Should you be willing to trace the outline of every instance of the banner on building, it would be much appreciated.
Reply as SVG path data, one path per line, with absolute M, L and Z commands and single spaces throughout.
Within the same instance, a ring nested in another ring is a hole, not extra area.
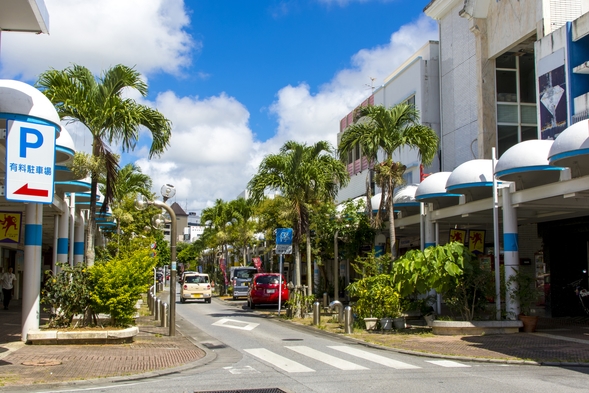
M 256 268 L 259 274 L 263 272 L 262 263 L 262 262 L 261 258 L 257 257 L 253 257 L 255 258 L 252 258 L 253 263 Z
M 476 254 L 484 254 L 485 230 L 469 230 L 469 251 L 470 251 Z
M 221 258 L 219 262 L 220 264 L 220 268 L 223 274 L 225 285 L 227 286 L 229 283 L 226 270 L 226 266 L 225 259 Z
M 20 243 L 21 226 L 22 218 L 22 212 L 16 212 L 0 211 L 0 243 L 7 243 L 16 244 Z
M 452 242 L 461 242 L 459 243 L 465 244 L 466 240 L 466 230 L 452 229 L 450 231 L 449 241 Z

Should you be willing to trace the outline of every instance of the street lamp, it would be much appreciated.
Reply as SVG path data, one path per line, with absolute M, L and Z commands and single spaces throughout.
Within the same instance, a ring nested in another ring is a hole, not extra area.
M 134 206 L 139 210 L 144 210 L 147 206 L 151 205 L 162 208 L 167 211 L 171 218 L 171 232 L 170 245 L 171 249 L 170 280 L 170 311 L 169 336 L 175 336 L 175 326 L 176 282 L 176 242 L 177 238 L 176 217 L 175 213 L 172 208 L 163 202 L 157 200 L 151 201 L 139 193 Z M 162 188 L 162 193 L 166 200 L 174 195 L 175 191 L 171 185 L 164 186 L 172 189 L 164 194 L 164 188 Z M 155 218 L 153 221 L 157 224 L 161 223 L 161 219 Z

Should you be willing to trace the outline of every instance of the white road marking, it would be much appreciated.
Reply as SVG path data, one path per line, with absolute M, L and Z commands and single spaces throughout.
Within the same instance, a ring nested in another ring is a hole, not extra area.
M 260 324 L 256 323 L 249 323 L 237 320 L 236 320 L 224 318 L 216 322 L 211 325 L 219 326 L 236 329 L 245 330 L 251 331 L 252 330 Z
M 245 349 L 245 351 L 271 365 L 279 368 L 287 372 L 291 373 L 310 372 L 316 371 L 301 364 L 276 354 L 264 348 L 256 348 L 254 349 Z
M 355 348 L 346 346 L 330 346 L 330 348 L 370 361 L 392 368 L 397 369 L 418 369 L 422 367 L 420 367 L 392 359 Z
M 306 346 L 286 346 L 286 348 L 290 349 L 296 352 L 332 366 L 342 370 L 365 370 L 369 368 L 367 368 L 353 363 L 322 352 L 316 350 Z
M 471 367 L 471 366 L 452 361 L 448 360 L 434 360 L 430 361 L 425 361 L 442 367 L 452 368 L 467 367 L 465 368 Z
M 259 371 L 250 366 L 245 366 L 247 367 L 239 368 L 227 367 L 224 369 L 228 369 L 230 373 L 239 375 L 242 374 L 255 374 L 260 373 Z

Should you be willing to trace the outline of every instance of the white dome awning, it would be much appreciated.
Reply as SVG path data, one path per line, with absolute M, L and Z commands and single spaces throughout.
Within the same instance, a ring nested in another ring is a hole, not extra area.
M 458 204 L 461 194 L 450 193 L 446 189 L 446 184 L 452 172 L 438 172 L 430 175 L 421 182 L 418 187 L 415 194 L 415 199 L 420 202 L 433 203 L 436 209 L 450 206 Z
M 496 177 L 501 180 L 515 182 L 517 190 L 527 189 L 555 182 L 560 179 L 560 173 L 565 168 L 550 165 L 548 161 L 548 155 L 554 141 L 550 140 L 528 140 L 517 144 L 508 149 L 500 158 L 496 164 L 495 173 Z
M 451 193 L 464 194 L 468 202 L 471 201 L 488 198 L 493 196 L 493 162 L 489 159 L 474 159 L 466 162 L 460 165 L 451 172 L 446 184 L 446 190 Z
M 570 126 L 560 133 L 553 143 L 548 154 L 548 160 L 550 165 L 562 167 L 569 167 L 573 178 L 584 176 L 589 174 L 589 120 L 582 120 Z

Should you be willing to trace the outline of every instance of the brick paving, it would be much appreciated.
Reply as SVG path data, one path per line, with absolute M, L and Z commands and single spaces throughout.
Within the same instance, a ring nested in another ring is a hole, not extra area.
M 152 372 L 165 373 L 198 366 L 198 361 L 207 355 L 206 350 L 198 346 L 176 329 L 176 336 L 168 337 L 168 328 L 158 327 L 152 315 L 138 318 L 139 333 L 134 342 L 129 344 L 91 345 L 26 345 L 20 341 L 21 317 L 20 302 L 14 301 L 8 311 L 0 310 L 0 388 L 21 385 L 54 383 L 112 377 L 130 377 Z M 523 333 L 503 335 L 469 336 L 434 336 L 430 334 L 409 334 L 374 332 L 355 332 L 350 338 L 400 351 L 437 356 L 477 360 L 543 364 L 572 364 L 589 366 L 589 318 L 562 318 L 556 319 L 540 318 L 537 333 Z M 314 329 L 318 334 L 342 334 L 335 331 L 331 333 L 309 326 L 309 321 L 304 320 L 305 329 Z M 274 317 L 272 313 L 256 310 Z M 291 320 L 283 323 L 297 323 Z

